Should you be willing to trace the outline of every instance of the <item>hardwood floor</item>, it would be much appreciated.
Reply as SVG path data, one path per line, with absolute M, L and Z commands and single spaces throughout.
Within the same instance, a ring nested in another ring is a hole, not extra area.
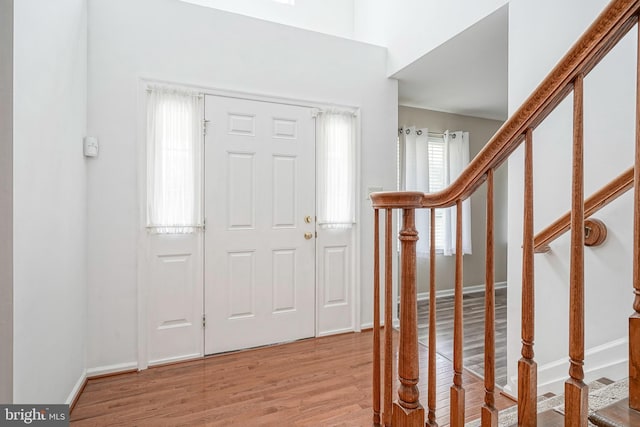
M 371 353 L 372 332 L 364 332 L 306 340 L 293 343 L 212 357 L 190 362 L 145 370 L 140 372 L 90 380 L 71 415 L 71 425 L 76 427 L 87 426 L 339 426 L 351 427 L 370 426 L 372 417 Z M 451 384 L 453 370 L 450 362 L 440 355 L 437 360 L 438 384 L 437 414 L 440 426 L 448 425 L 449 388 Z M 467 420 L 478 418 L 484 395 L 483 384 L 478 377 L 466 372 L 464 378 L 467 400 Z M 426 405 L 427 350 L 420 345 L 421 371 L 423 375 L 420 384 L 421 401 Z M 514 405 L 512 401 L 502 396 L 497 396 L 497 405 L 500 409 Z
M 464 367 L 480 376 L 484 376 L 484 293 L 475 293 L 463 295 L 464 331 L 463 362 Z M 506 350 L 507 332 L 507 288 L 496 289 L 496 312 L 495 316 L 496 332 L 496 385 L 505 386 L 507 382 Z M 436 311 L 437 339 L 436 351 L 450 361 L 453 357 L 453 296 L 438 298 Z M 428 341 L 429 300 L 418 302 L 418 338 L 420 342 L 426 345 Z

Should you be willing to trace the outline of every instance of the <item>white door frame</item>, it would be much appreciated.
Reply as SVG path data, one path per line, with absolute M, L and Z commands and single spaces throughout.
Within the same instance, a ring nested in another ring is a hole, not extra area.
M 356 180 L 355 199 L 356 222 L 352 239 L 354 255 L 351 261 L 352 273 L 351 277 L 353 285 L 351 291 L 353 306 L 352 314 L 353 322 L 353 331 L 360 332 L 361 328 L 361 236 L 361 151 L 361 127 L 360 108 L 356 106 L 331 104 L 320 102 L 216 88 L 203 85 L 176 82 L 145 76 L 139 76 L 137 92 L 138 122 L 136 139 L 137 143 L 137 161 L 138 169 L 137 174 L 138 182 L 137 189 L 138 211 L 137 278 L 137 358 L 138 370 L 148 369 L 148 308 L 147 299 L 149 291 L 148 250 L 148 243 L 146 237 L 146 147 L 146 87 L 150 84 L 164 84 L 181 87 L 187 87 L 201 92 L 205 95 L 220 96 L 319 109 L 338 108 L 354 111 L 357 117 L 356 148 Z M 316 336 L 320 335 L 317 312 L 318 296 L 318 279 L 316 270 L 315 284 L 316 288 Z M 318 264 L 318 251 L 316 247 L 316 267 Z M 204 350 L 204 329 L 202 336 Z

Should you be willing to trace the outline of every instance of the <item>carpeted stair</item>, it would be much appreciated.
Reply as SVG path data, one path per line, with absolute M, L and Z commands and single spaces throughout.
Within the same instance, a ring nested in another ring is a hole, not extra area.
M 626 401 L 628 394 L 628 383 L 627 379 L 617 382 L 613 382 L 604 378 L 595 381 L 589 384 L 589 426 L 602 427 L 640 426 L 640 424 L 636 424 L 633 420 L 628 423 L 620 424 L 621 420 L 626 420 L 626 418 L 613 419 L 605 409 L 621 401 Z M 553 425 L 551 420 L 562 420 L 562 415 L 564 411 L 564 397 L 550 394 L 538 397 L 538 407 L 539 421 L 546 420 L 545 426 Z M 499 427 L 505 427 L 517 425 L 517 405 L 500 412 L 499 417 Z M 465 427 L 478 427 L 482 424 L 479 419 L 467 423 Z

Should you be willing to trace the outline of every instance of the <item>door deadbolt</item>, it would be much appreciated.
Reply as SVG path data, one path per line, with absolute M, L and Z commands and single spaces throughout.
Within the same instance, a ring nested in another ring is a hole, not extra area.
M 305 239 L 309 240 L 310 239 L 314 236 L 313 235 L 311 232 L 306 232 L 304 235 Z
M 304 220 L 306 224 L 307 223 L 308 224 L 312 222 L 312 220 L 311 216 L 305 216 Z

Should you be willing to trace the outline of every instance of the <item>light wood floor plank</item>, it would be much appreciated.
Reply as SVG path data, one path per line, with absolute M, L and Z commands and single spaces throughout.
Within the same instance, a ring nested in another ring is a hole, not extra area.
M 224 355 L 122 375 L 90 380 L 71 415 L 71 423 L 74 427 L 91 426 L 342 426 L 348 427 L 370 426 L 372 417 L 372 389 L 371 380 L 372 358 L 372 334 L 370 331 L 315 339 Z M 450 361 L 438 355 L 437 366 L 437 413 L 440 426 L 448 425 L 449 386 L 452 380 L 453 370 Z M 464 382 L 467 393 L 467 420 L 478 418 L 484 394 L 483 385 L 478 377 L 465 372 Z M 423 375 L 419 385 L 422 401 L 426 402 L 427 349 L 420 345 L 420 368 Z M 500 395 L 497 404 L 499 408 L 511 407 L 514 403 Z
M 484 293 L 464 294 L 463 301 L 464 332 L 463 363 L 465 368 L 481 376 L 484 374 Z M 495 308 L 496 341 L 495 345 L 496 357 L 496 384 L 501 387 L 507 384 L 506 349 L 507 323 L 507 288 L 496 290 Z M 437 339 L 436 351 L 450 361 L 453 357 L 453 324 L 454 312 L 453 307 L 454 297 L 450 296 L 437 299 L 436 317 Z M 425 346 L 428 342 L 428 332 L 429 306 L 428 301 L 418 301 L 418 339 Z

